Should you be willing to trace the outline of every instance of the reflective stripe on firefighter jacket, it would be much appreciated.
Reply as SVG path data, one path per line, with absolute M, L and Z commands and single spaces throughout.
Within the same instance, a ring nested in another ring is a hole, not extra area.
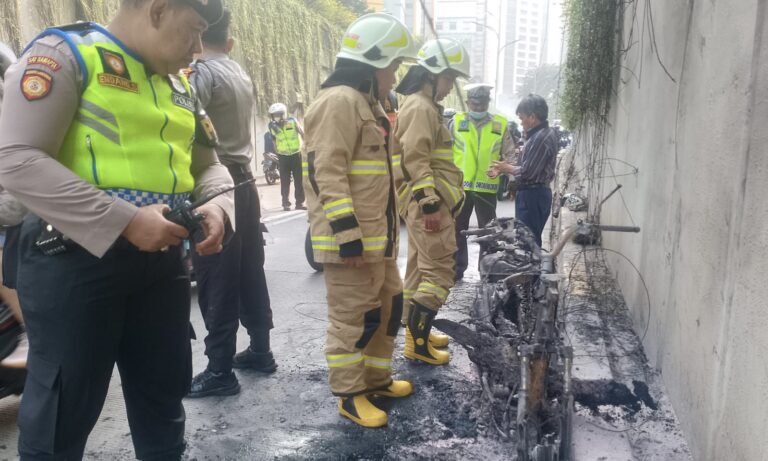
M 464 190 L 488 193 L 497 193 L 500 177 L 490 178 L 486 175 L 494 160 L 501 160 L 503 141 L 507 128 L 507 119 L 500 115 L 494 115 L 491 121 L 482 126 L 478 132 L 476 125 L 468 118 L 467 113 L 456 113 L 453 122 L 453 136 L 454 142 L 453 146 L 454 162 L 464 172 Z
M 306 143 L 302 153 L 306 171 L 304 182 L 308 200 L 312 247 L 316 261 L 323 263 L 340 263 L 339 246 L 359 239 L 363 243 L 363 258 L 368 262 L 397 258 L 398 249 L 399 223 L 397 217 L 396 200 L 389 147 L 385 134 L 389 129 L 387 118 L 379 103 L 367 95 L 347 86 L 337 86 L 321 90 L 305 119 Z
M 289 117 L 281 128 L 277 123 L 271 122 L 269 128 L 275 140 L 275 147 L 279 155 L 292 155 L 299 152 L 301 145 L 299 135 L 298 124 L 296 120 Z
M 398 122 L 395 129 L 396 151 L 401 165 L 402 181 L 398 189 L 398 203 L 401 214 L 405 213 L 411 200 L 415 200 L 424 212 L 429 213 L 437 209 L 441 201 L 455 216 L 460 209 L 464 199 L 464 192 L 462 186 L 462 173 L 453 162 L 454 157 L 450 132 L 443 123 L 440 108 L 431 98 L 431 89 L 426 89 L 421 92 L 410 95 L 405 98 L 398 116 Z

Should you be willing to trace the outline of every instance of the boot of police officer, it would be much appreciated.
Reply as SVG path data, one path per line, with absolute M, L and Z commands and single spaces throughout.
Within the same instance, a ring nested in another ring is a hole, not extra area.
M 397 69 L 404 59 L 415 60 L 416 50 L 413 38 L 404 25 L 389 14 L 373 13 L 359 18 L 346 30 L 334 71 L 325 82 L 306 115 L 306 146 L 303 153 L 308 173 L 306 180 L 312 247 L 316 261 L 323 263 L 328 302 L 329 324 L 325 348 L 331 391 L 338 398 L 338 413 L 364 427 L 379 427 L 387 424 L 387 414 L 370 401 L 371 394 L 393 397 L 404 397 L 412 394 L 412 383 L 392 378 L 392 356 L 402 310 L 402 283 L 397 266 L 399 224 L 391 159 L 391 127 L 379 100 L 394 87 Z
M 232 368 L 245 368 L 266 373 L 273 373 L 277 367 L 270 348 L 270 330 L 273 326 L 269 295 L 264 270 L 264 243 L 260 225 L 260 205 L 258 191 L 253 183 L 235 190 L 235 231 L 220 254 L 208 256 L 193 255 L 193 263 L 198 292 L 198 300 L 207 332 L 205 339 L 205 351 L 208 361 L 207 368 L 193 378 L 189 397 L 195 398 L 218 395 L 232 395 L 239 392 L 240 386 Z M 203 34 L 203 54 L 191 67 L 190 82 L 195 89 L 201 104 L 218 130 L 219 145 L 216 149 L 218 159 L 229 171 L 236 184 L 254 179 L 251 167 L 253 156 L 251 134 L 253 107 L 253 83 L 240 65 L 228 57 L 234 46 L 234 39 L 230 34 L 231 11 L 225 9 L 222 19 L 208 28 Z M 239 322 L 247 329 L 251 345 L 235 355 Z
M 476 214 L 479 227 L 483 227 L 496 217 L 497 194 L 500 181 L 498 176 L 491 177 L 487 173 L 492 170 L 493 162 L 505 158 L 513 158 L 515 145 L 507 129 L 508 122 L 505 117 L 489 112 L 492 86 L 484 83 L 473 83 L 465 86 L 469 111 L 457 113 L 449 124 L 454 140 L 454 161 L 464 174 L 464 189 L 466 193 L 466 201 L 456 220 L 456 239 L 457 247 L 455 280 L 461 280 L 468 265 L 467 239 L 460 232 L 468 229 L 472 213 Z
M 35 39 L 21 59 L 6 72 L 6 90 L 0 122 L 0 184 L 32 212 L 24 218 L 20 237 L 17 287 L 29 339 L 28 379 L 19 410 L 19 451 L 22 460 L 82 459 L 88 435 L 98 420 L 116 363 L 137 459 L 180 459 L 185 449 L 183 396 L 188 392 L 191 376 L 189 277 L 183 265 L 181 243 L 191 232 L 166 218 L 166 212 L 190 199 L 208 197 L 233 185 L 230 175 L 214 156 L 215 132 L 199 106 L 186 78 L 180 72 L 201 49 L 200 33 L 221 17 L 222 7 L 219 0 L 123 0 L 114 19 L 106 29 L 88 22 L 47 30 Z M 194 249 L 202 255 L 221 251 L 226 219 L 235 220 L 231 192 L 214 198 L 196 210 L 204 216 Z
M 269 127 L 278 157 L 281 188 L 282 204 L 284 211 L 290 211 L 290 190 L 291 178 L 293 176 L 295 205 L 295 210 L 305 210 L 304 202 L 305 196 L 303 187 L 301 157 L 300 153 L 301 139 L 304 135 L 302 128 L 296 119 L 288 116 L 287 107 L 282 103 L 274 103 L 268 110 L 270 118 Z
M 404 287 L 411 301 L 406 304 L 407 313 L 405 349 L 404 354 L 407 358 L 435 365 L 449 363 L 449 353 L 433 348 L 434 343 L 447 345 L 447 336 L 431 334 L 432 322 L 438 310 L 445 302 L 453 283 L 455 243 L 454 218 L 463 204 L 462 174 L 453 161 L 452 138 L 442 119 L 442 107 L 438 104 L 451 92 L 458 77 L 469 78 L 469 55 L 460 43 L 447 39 L 428 41 L 419 51 L 418 66 L 412 66 L 396 90 L 406 96 L 401 106 L 395 131 L 395 139 L 402 154 L 401 165 L 404 181 L 398 192 L 400 212 L 408 227 L 408 259 Z

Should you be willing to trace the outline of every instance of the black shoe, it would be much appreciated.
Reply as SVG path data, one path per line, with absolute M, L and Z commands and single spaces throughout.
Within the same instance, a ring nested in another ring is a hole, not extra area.
M 190 398 L 198 398 L 210 396 L 228 396 L 238 394 L 240 391 L 239 383 L 233 371 L 225 372 L 214 372 L 208 369 L 195 376 L 192 380 L 191 389 L 187 397 Z
M 249 346 L 247 349 L 235 355 L 233 359 L 233 368 L 242 369 L 246 368 L 265 373 L 272 373 L 276 371 L 277 365 L 271 352 L 254 352 Z
M 454 281 L 457 282 L 462 280 L 464 276 L 464 273 L 462 272 L 458 273 L 458 271 L 455 275 L 455 277 Z
M 307 207 L 302 204 L 295 206 L 295 210 L 307 210 Z
M 290 206 L 288 205 L 289 206 L 284 205 L 283 208 L 284 211 L 290 211 Z

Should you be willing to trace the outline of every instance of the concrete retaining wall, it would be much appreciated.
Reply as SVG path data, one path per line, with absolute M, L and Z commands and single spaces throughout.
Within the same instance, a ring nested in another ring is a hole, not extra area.
M 652 309 L 648 334 L 644 341 L 649 358 L 660 369 L 696 460 L 768 460 L 768 243 L 768 32 L 768 1 L 746 0 L 735 3 L 722 0 L 650 0 L 660 58 L 676 82 L 669 79 L 652 51 L 644 2 L 640 2 L 633 35 L 636 42 L 627 55 L 612 106 L 607 155 L 639 166 L 639 175 L 605 179 L 604 191 L 621 182 L 627 209 L 618 196 L 605 203 L 602 223 L 629 224 L 632 219 L 643 228 L 641 234 L 604 234 L 604 245 L 627 255 L 643 272 L 651 295 Z M 633 313 L 637 331 L 642 332 L 648 320 L 644 288 L 634 270 L 626 263 L 614 257 L 611 262 Z M 626 43 L 633 22 L 631 10 L 625 16 L 624 37 Z M 614 162 L 615 174 L 627 170 Z

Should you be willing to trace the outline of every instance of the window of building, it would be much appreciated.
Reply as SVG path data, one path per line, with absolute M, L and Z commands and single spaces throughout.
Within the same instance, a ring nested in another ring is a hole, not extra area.
M 517 64 L 518 68 L 526 68 L 527 66 L 525 61 L 519 60 L 518 59 Z
M 538 29 L 536 28 L 531 28 L 530 33 L 536 35 L 539 33 Z
M 451 20 L 448 24 L 448 29 L 451 30 L 456 30 L 456 22 L 452 21 Z
M 436 27 L 437 30 L 442 30 L 443 28 L 443 22 L 437 22 Z
M 531 37 L 530 40 L 530 42 L 535 43 L 539 42 L 538 41 L 538 37 Z
M 537 58 L 537 54 L 535 53 L 529 53 L 528 57 L 530 58 L 528 59 L 535 59 Z
M 519 30 L 519 32 L 527 32 L 527 28 L 525 27 L 520 27 Z

